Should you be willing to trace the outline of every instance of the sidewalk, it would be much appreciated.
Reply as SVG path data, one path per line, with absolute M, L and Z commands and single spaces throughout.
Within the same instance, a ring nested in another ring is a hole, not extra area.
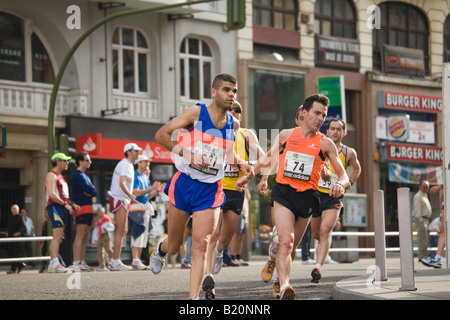
M 442 269 L 437 269 L 426 267 L 417 262 L 417 258 L 415 258 L 415 271 L 414 275 L 415 291 L 401 291 L 402 284 L 401 275 L 398 267 L 394 272 L 389 272 L 390 269 L 388 264 L 387 281 L 380 281 L 379 286 L 374 285 L 369 282 L 369 275 L 354 277 L 337 282 L 333 289 L 333 300 L 450 300 L 450 269 L 445 267 L 445 261 Z

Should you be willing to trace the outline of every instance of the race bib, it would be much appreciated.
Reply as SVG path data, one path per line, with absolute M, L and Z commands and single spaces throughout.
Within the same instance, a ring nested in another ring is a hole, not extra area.
M 296 152 L 291 151 L 287 151 L 285 158 L 284 171 L 283 176 L 304 181 L 309 181 L 311 177 L 311 174 L 313 170 L 315 156 L 311 155 L 303 154 Z
M 236 167 L 229 164 L 225 163 L 224 168 L 224 177 L 234 178 L 239 177 L 239 169 Z
M 329 181 L 325 181 L 320 178 L 319 183 L 319 187 L 322 188 L 326 189 L 330 189 L 331 184 L 333 184 L 337 182 L 338 181 L 338 177 L 336 173 L 332 174 L 331 179 Z
M 217 175 L 221 166 L 223 166 L 224 153 L 224 149 L 216 146 L 199 141 L 196 146 L 194 150 L 195 153 L 200 154 L 208 159 L 211 165 L 206 169 L 200 169 L 191 164 L 190 163 L 190 167 L 209 175 Z

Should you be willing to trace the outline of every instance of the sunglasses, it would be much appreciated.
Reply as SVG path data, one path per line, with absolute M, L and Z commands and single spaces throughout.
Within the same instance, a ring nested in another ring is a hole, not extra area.
M 231 111 L 235 111 L 233 112 L 238 113 L 240 114 L 241 113 L 241 109 L 236 107 L 231 108 Z
M 84 162 L 91 162 L 91 159 L 83 159 Z

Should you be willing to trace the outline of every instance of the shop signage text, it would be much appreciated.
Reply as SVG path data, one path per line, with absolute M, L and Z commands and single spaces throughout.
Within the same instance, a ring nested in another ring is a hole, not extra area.
M 378 91 L 378 107 L 392 109 L 405 110 L 417 112 L 423 112 L 442 113 L 442 97 L 430 96 L 418 95 L 414 94 L 385 91 Z
M 424 63 L 424 55 L 423 50 L 400 47 L 396 46 L 384 45 L 383 48 L 383 70 L 385 73 L 406 75 L 413 76 L 424 76 L 425 72 Z
M 387 143 L 387 160 L 392 161 L 408 161 L 426 163 L 442 164 L 443 155 L 442 148 L 438 147 L 427 146 L 407 144 L 395 143 Z
M 337 67 L 355 69 L 359 69 L 360 65 L 360 43 L 356 40 L 343 38 L 329 37 L 318 35 L 316 37 L 316 66 Z

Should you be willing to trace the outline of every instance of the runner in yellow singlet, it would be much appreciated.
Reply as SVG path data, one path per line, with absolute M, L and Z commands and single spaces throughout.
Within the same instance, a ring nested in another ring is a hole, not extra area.
M 319 187 L 321 203 L 320 211 L 312 216 L 311 225 L 312 234 L 314 238 L 320 240 L 315 254 L 316 260 L 316 264 L 311 273 L 312 278 L 312 282 L 317 283 L 321 277 L 321 269 L 328 254 L 331 243 L 331 233 L 337 222 L 343 205 L 343 194 L 337 198 L 330 197 L 329 192 L 329 186 L 338 178 L 331 164 L 330 167 L 333 177 L 328 181 L 319 181 Z M 345 169 L 351 165 L 352 171 L 349 178 L 349 182 L 345 189 L 349 189 L 358 178 L 361 172 L 361 167 L 357 157 L 357 153 L 354 149 L 342 144 L 342 140 L 346 132 L 345 122 L 341 119 L 334 118 L 329 121 L 327 131 L 327 136 L 335 143 L 340 161 Z
M 237 180 L 246 174 L 235 167 L 225 163 L 225 169 L 224 178 L 222 181 L 226 200 L 222 212 L 218 226 L 211 239 L 208 249 L 208 258 L 206 272 L 202 285 L 202 289 L 204 290 L 206 299 L 215 299 L 215 284 L 213 274 L 219 273 L 223 262 L 223 251 L 228 248 L 232 239 L 234 231 L 238 223 L 244 202 L 245 192 L 236 190 L 236 184 Z M 235 133 L 235 140 L 234 149 L 239 158 L 248 162 L 251 154 L 258 159 L 265 154 L 259 143 L 258 139 L 253 131 L 245 128 L 239 128 Z M 230 111 L 233 116 L 240 121 L 242 120 L 243 108 L 239 102 L 235 101 Z

